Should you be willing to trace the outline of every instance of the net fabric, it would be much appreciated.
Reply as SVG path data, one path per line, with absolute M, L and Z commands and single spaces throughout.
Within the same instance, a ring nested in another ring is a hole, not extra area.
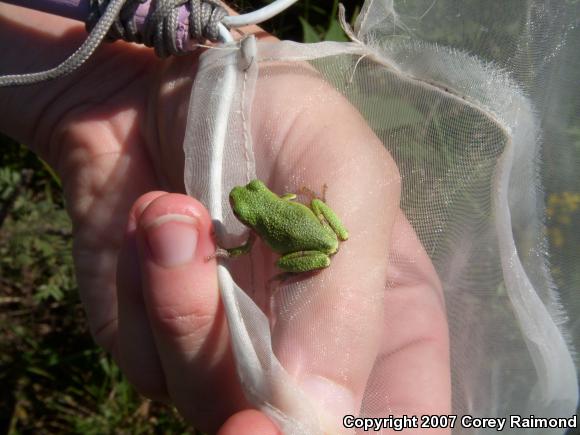
M 273 294 L 258 284 L 270 277 L 257 275 L 236 281 L 224 264 L 219 266 L 221 293 L 228 320 L 240 378 L 250 402 L 271 415 L 287 434 L 350 433 L 320 400 L 314 399 L 302 380 L 331 360 L 346 378 L 368 373 L 354 413 L 360 416 L 383 417 L 395 413 L 417 413 L 393 408 L 389 398 L 396 375 L 381 369 L 393 329 L 402 327 L 390 318 L 388 307 L 398 279 L 431 268 L 422 255 L 426 252 L 436 271 L 433 297 L 442 289 L 450 343 L 452 414 L 488 417 L 532 414 L 544 417 L 570 417 L 576 408 L 578 392 L 573 346 L 579 327 L 566 316 L 578 311 L 574 265 L 578 260 L 578 246 L 559 256 L 546 241 L 544 191 L 579 191 L 576 156 L 571 149 L 578 124 L 578 57 L 572 49 L 580 39 L 574 20 L 579 16 L 575 3 L 542 1 L 460 3 L 448 1 L 366 1 L 355 26 L 356 42 L 311 44 L 255 42 L 251 37 L 237 45 L 205 52 L 193 87 L 184 147 L 186 158 L 185 180 L 188 193 L 201 199 L 211 209 L 220 243 L 230 247 L 244 242 L 247 232 L 230 211 L 228 191 L 266 173 L 255 157 L 255 97 L 261 82 L 286 77 L 314 77 L 325 84 L 313 88 L 312 100 L 324 100 L 328 107 L 345 97 L 396 161 L 401 177 L 401 209 L 394 225 L 405 229 L 383 249 L 367 253 L 365 258 L 335 257 L 328 273 L 313 285 L 309 280 L 295 280 Z M 341 214 L 345 221 L 362 220 L 360 227 L 350 228 L 353 244 L 382 235 L 368 231 L 392 214 L 380 200 L 371 203 L 374 222 L 359 216 L 367 205 L 350 198 L 350 208 Z M 234 276 L 271 258 L 260 248 L 230 268 Z M 374 363 L 365 370 L 352 370 L 360 354 L 373 354 Z M 292 367 L 290 353 L 309 352 L 308 365 Z M 365 177 L 365 162 L 350 161 L 352 177 Z M 419 239 L 422 249 L 404 251 L 404 237 Z M 392 183 L 391 173 L 372 178 L 372 185 Z M 347 268 L 364 271 L 353 282 L 343 271 Z M 486 433 L 486 429 L 456 428 L 453 433 Z M 265 128 L 270 138 L 280 134 L 274 121 Z M 320 180 L 331 180 L 329 191 L 341 181 L 326 173 Z M 352 147 L 366 147 L 363 141 L 353 140 Z M 554 269 L 562 272 L 557 283 L 552 276 Z M 302 110 L 291 105 L 279 111 Z M 330 296 L 325 288 L 339 288 Z

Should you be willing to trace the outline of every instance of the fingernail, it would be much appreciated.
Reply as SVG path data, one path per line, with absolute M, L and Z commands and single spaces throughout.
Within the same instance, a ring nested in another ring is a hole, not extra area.
M 352 392 L 347 388 L 325 377 L 319 376 L 310 376 L 301 384 L 308 397 L 312 398 L 320 408 L 335 416 L 343 417 L 344 415 L 351 414 L 356 411 L 354 399 Z
M 145 228 L 148 245 L 155 262 L 161 266 L 170 268 L 186 264 L 192 260 L 196 249 L 198 234 L 197 226 L 199 221 L 191 216 L 179 214 L 167 214 L 157 218 Z

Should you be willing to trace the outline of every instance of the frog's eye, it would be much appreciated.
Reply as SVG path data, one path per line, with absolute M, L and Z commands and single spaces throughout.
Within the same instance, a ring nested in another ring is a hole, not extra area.
M 249 183 L 248 183 L 247 187 L 249 190 L 256 191 L 263 189 L 265 186 L 263 182 L 257 179 L 255 180 L 253 180 Z

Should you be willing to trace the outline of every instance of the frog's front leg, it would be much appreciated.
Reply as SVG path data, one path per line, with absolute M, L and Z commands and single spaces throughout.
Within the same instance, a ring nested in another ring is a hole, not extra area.
M 313 199 L 311 203 L 311 208 L 315 214 L 323 224 L 328 224 L 336 234 L 341 241 L 347 240 L 349 236 L 348 231 L 344 226 L 338 217 L 331 208 L 322 201 L 318 199 Z
M 280 199 L 290 201 L 294 201 L 292 200 L 296 199 L 297 195 L 293 193 L 287 193 L 281 196 L 280 195 Z
M 249 235 L 248 240 L 242 245 L 237 247 L 231 248 L 226 248 L 218 247 L 215 253 L 206 259 L 209 260 L 215 258 L 227 258 L 236 257 L 250 252 L 256 237 L 255 233 L 252 230 Z
M 287 272 L 295 273 L 299 273 L 311 271 L 328 267 L 330 264 L 330 259 L 328 255 L 319 251 L 300 251 L 285 255 L 279 258 L 276 264 L 281 269 Z

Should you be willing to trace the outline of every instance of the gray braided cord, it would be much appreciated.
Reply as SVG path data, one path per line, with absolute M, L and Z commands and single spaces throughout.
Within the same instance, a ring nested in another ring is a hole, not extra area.
M 143 37 L 145 46 L 154 47 L 156 54 L 160 57 L 166 57 L 170 54 L 179 52 L 177 46 L 175 39 L 175 35 L 178 23 L 178 7 L 184 4 L 186 0 L 159 0 L 155 2 L 155 10 L 151 13 L 146 22 Z
M 56 67 L 45 71 L 33 73 L 0 76 L 0 87 L 7 86 L 24 85 L 38 83 L 44 81 L 58 78 L 71 73 L 83 64 L 93 53 L 103 40 L 116 20 L 126 0 L 112 0 L 108 5 L 103 15 L 87 38 L 79 48 L 63 62 Z
M 177 31 L 179 24 L 179 7 L 185 5 L 189 8 L 188 37 L 201 41 L 208 39 L 214 41 L 220 40 L 219 24 L 228 12 L 215 0 L 161 0 L 153 1 L 154 9 L 145 20 L 143 33 L 139 32 L 134 17 L 136 10 L 145 0 L 90 0 L 90 11 L 86 24 L 89 35 L 82 45 L 69 57 L 55 68 L 41 72 L 0 76 L 0 87 L 32 84 L 61 77 L 71 73 L 81 66 L 93 53 L 106 37 L 110 41 L 121 39 L 131 42 L 142 43 L 149 47 L 154 47 L 158 57 L 187 54 L 186 48 L 178 46 Z
M 166 57 L 170 55 L 180 55 L 188 53 L 187 49 L 178 47 L 176 35 L 179 22 L 179 8 L 185 4 L 189 10 L 188 36 L 200 42 L 205 40 L 216 41 L 220 39 L 218 26 L 223 18 L 227 16 L 227 12 L 217 1 L 209 0 L 158 0 L 155 4 L 155 9 L 146 20 L 143 38 L 143 43 L 147 46 L 155 48 L 156 54 L 160 57 Z
M 189 16 L 189 28 L 190 36 L 200 39 L 217 40 L 219 36 L 218 24 L 227 16 L 227 12 L 217 1 L 209 0 L 188 0 L 189 7 L 191 12 Z
M 134 17 L 140 5 L 148 1 L 146 0 L 126 0 L 118 16 L 115 20 L 105 39 L 112 42 L 118 39 L 122 39 L 129 42 L 133 42 L 142 43 L 142 35 L 138 31 L 137 25 Z M 85 22 L 87 33 L 90 33 L 104 14 L 109 3 L 109 0 L 89 0 L 89 13 Z

